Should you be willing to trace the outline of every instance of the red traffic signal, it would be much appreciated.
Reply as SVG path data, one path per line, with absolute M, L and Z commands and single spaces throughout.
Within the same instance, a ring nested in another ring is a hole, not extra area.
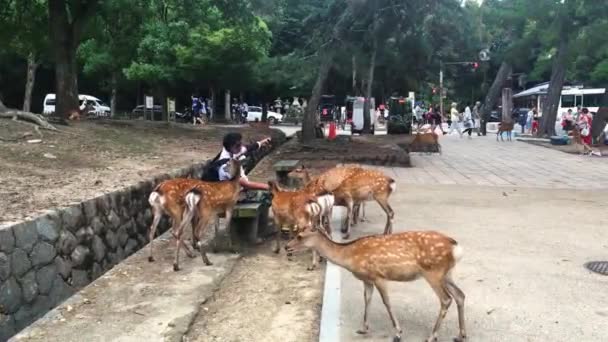
M 436 88 L 432 88 L 432 93 L 435 94 L 436 94 Z
M 479 64 L 478 62 L 474 62 L 470 64 L 472 65 L 474 71 L 478 69 L 479 65 Z

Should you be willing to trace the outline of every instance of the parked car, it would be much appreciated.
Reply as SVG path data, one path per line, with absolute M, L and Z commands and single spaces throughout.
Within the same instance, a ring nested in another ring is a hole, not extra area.
M 149 112 L 151 110 L 143 108 L 146 106 L 142 105 L 137 105 L 132 111 L 132 113 L 139 116 L 143 115 L 145 109 L 145 112 Z M 162 114 L 162 106 L 160 105 L 154 105 L 152 110 L 155 114 L 159 113 Z
M 247 121 L 249 122 L 262 121 L 262 108 L 255 106 L 248 106 Z M 270 124 L 275 124 L 283 122 L 283 115 L 272 111 L 267 111 L 267 119 Z
M 93 114 L 97 116 L 109 117 L 111 111 L 110 107 L 101 100 L 93 96 L 83 94 L 79 94 L 79 103 L 80 109 L 84 109 L 87 102 L 93 106 L 93 110 L 89 111 L 89 114 Z M 56 94 L 50 93 L 45 96 L 43 103 L 43 113 L 48 115 L 55 112 Z

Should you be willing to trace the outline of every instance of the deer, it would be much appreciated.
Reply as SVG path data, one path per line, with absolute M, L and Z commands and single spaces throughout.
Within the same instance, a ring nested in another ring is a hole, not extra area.
M 288 177 L 301 180 L 305 184 L 302 190 L 315 194 L 320 194 L 333 191 L 347 178 L 355 174 L 356 173 L 366 170 L 358 166 L 346 166 L 336 167 L 328 170 L 313 179 L 310 174 L 309 169 L 302 165 L 288 173 Z M 357 217 L 359 219 L 360 207 L 362 207 L 360 221 L 364 221 L 365 211 L 365 203 L 354 203 L 354 224 L 356 224 Z M 334 194 L 334 205 L 345 206 L 346 208 L 347 205 L 343 198 L 336 198 Z M 331 212 L 327 212 L 328 229 L 330 231 Z
M 381 207 L 387 216 L 384 234 L 392 234 L 392 220 L 394 217 L 394 212 L 388 201 L 389 196 L 396 190 L 396 181 L 380 171 L 375 170 L 365 169 L 364 171 L 358 172 L 347 178 L 341 184 L 333 193 L 336 198 L 340 198 L 345 202 L 347 210 L 347 214 L 341 230 L 344 239 L 348 239 L 350 235 L 350 226 L 355 217 L 354 203 L 362 203 L 374 199 Z
M 422 133 L 419 126 L 417 129 L 417 133 L 414 138 L 411 144 L 413 146 L 419 145 L 422 146 L 430 146 L 434 145 L 437 146 L 439 154 L 442 154 L 441 146 L 439 143 L 438 135 L 433 131 L 429 129 L 431 128 L 425 129 Z
M 514 122 L 509 122 L 503 121 L 498 124 L 498 128 L 496 140 L 498 141 L 499 135 L 501 141 L 504 141 L 503 136 L 503 132 L 507 132 L 507 139 L 508 141 L 512 141 L 512 131 L 514 127 Z
M 153 253 L 153 242 L 159 222 L 163 215 L 166 214 L 170 216 L 172 220 L 172 226 L 171 231 L 178 244 L 182 244 L 185 248 L 186 252 L 189 257 L 194 257 L 193 251 L 183 241 L 180 237 L 178 230 L 181 224 L 186 205 L 184 199 L 186 193 L 201 181 L 193 179 L 179 178 L 164 181 L 155 187 L 149 196 L 148 201 L 152 208 L 153 218 L 149 231 L 149 262 L 154 262 L 155 260 Z
M 185 226 L 196 216 L 199 219 L 193 231 L 193 241 L 195 241 L 204 263 L 208 266 L 212 265 L 202 244 L 202 235 L 206 230 L 209 224 L 217 218 L 219 214 L 225 213 L 225 228 L 228 233 L 228 249 L 233 251 L 230 227 L 234 208 L 238 200 L 241 187 L 239 182 L 241 174 L 241 165 L 239 161 L 231 159 L 227 162 L 228 171 L 231 178 L 227 181 L 212 182 L 198 181 L 188 190 L 184 198 L 186 205 L 186 209 L 184 213 L 182 222 L 177 232 L 177 239 L 182 239 Z M 179 270 L 179 249 L 182 244 L 177 244 L 174 263 L 173 267 L 175 272 Z M 218 224 L 215 224 L 215 235 L 218 236 Z
M 459 334 L 455 341 L 464 342 L 466 338 L 464 311 L 465 294 L 452 280 L 451 271 L 463 255 L 462 247 L 454 239 L 434 231 L 411 231 L 390 235 L 378 235 L 368 236 L 344 243 L 338 243 L 316 229 L 308 231 L 301 232 L 285 246 L 287 252 L 296 253 L 308 249 L 312 249 L 333 263 L 349 271 L 364 284 L 364 306 L 362 327 L 356 332 L 363 335 L 369 333 L 368 312 L 374 288 L 379 292 L 395 331 L 393 341 L 401 341 L 403 332 L 392 311 L 387 290 L 387 281 L 409 282 L 421 277 L 425 279 L 440 300 L 440 311 L 427 342 L 437 342 L 438 330 L 453 300 L 456 301 L 459 325 Z
M 84 108 L 80 109 L 80 108 L 75 109 L 68 112 L 68 119 L 72 121 L 80 121 L 81 117 L 85 117 L 86 119 L 86 114 L 90 112 L 92 110 L 94 110 L 94 106 L 89 102 L 85 100 L 85 104 Z
M 272 195 L 272 202 L 271 206 L 276 230 L 279 230 L 286 225 L 290 228 L 290 238 L 294 237 L 297 231 L 308 229 L 316 225 L 321 215 L 322 209 L 317 197 L 305 191 L 286 191 L 280 188 L 278 184 L 274 181 L 268 181 L 270 191 Z M 278 231 L 275 235 L 275 245 L 273 249 L 273 253 L 279 253 L 280 249 L 280 242 L 281 238 Z M 313 270 L 318 263 L 318 258 L 315 251 L 313 254 L 311 265 L 306 269 Z

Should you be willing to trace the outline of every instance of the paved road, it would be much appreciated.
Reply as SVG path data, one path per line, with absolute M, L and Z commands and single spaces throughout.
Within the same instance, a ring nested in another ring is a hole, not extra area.
M 414 155 L 413 160 L 416 167 L 405 169 L 390 168 L 384 170 L 398 180 L 397 192 L 390 199 L 396 213 L 394 225 L 396 231 L 423 229 L 439 230 L 455 238 L 464 248 L 464 257 L 454 270 L 453 278 L 466 294 L 466 320 L 470 341 L 599 341 L 608 339 L 608 297 L 606 293 L 608 278 L 591 273 L 581 266 L 589 260 L 608 260 L 608 220 L 605 215 L 607 199 L 605 189 L 608 185 L 608 160 L 570 155 L 519 142 L 497 143 L 489 137 L 471 140 L 448 137 L 443 139 L 443 156 Z M 350 274 L 330 264 L 327 269 L 321 341 L 388 341 L 393 333 L 389 319 L 377 292 L 373 296 L 370 314 L 370 333 L 364 337 L 355 333 L 362 321 L 363 285 Z M 391 283 L 389 289 L 393 309 L 405 332 L 403 341 L 423 341 L 428 337 L 439 310 L 438 300 L 423 279 L 412 283 Z M 354 228 L 353 235 L 357 237 L 381 232 L 385 216 L 375 203 L 368 206 L 369 222 Z M 458 334 L 456 308 L 453 304 L 439 333 L 439 341 L 449 341 Z M 579 190 L 592 188 L 600 191 Z

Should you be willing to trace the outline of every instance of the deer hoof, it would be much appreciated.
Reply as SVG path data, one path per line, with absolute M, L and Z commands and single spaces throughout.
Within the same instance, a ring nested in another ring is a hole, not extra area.
M 349 233 L 344 233 L 342 237 L 344 240 L 349 239 L 350 235 Z
M 213 264 L 210 260 L 206 259 L 208 260 L 203 260 L 206 266 L 212 266 Z
M 393 342 L 401 342 L 401 336 L 399 335 L 397 335 L 393 337 Z
M 437 342 L 437 338 L 435 337 L 430 337 L 424 342 Z
M 316 267 L 313 265 L 311 265 L 307 267 L 307 271 L 311 271 L 315 270 Z
M 173 270 L 177 272 L 178 271 L 180 270 L 179 265 L 175 263 L 173 265 Z
M 462 336 L 461 337 L 457 337 L 452 340 L 455 342 L 464 342 L 466 341 L 466 337 Z
M 368 333 L 368 329 L 367 327 L 364 329 L 360 329 L 356 331 L 356 333 L 362 335 L 366 335 Z
M 155 261 L 154 257 L 150 256 L 149 258 L 148 256 L 148 261 L 150 262 L 154 262 Z

